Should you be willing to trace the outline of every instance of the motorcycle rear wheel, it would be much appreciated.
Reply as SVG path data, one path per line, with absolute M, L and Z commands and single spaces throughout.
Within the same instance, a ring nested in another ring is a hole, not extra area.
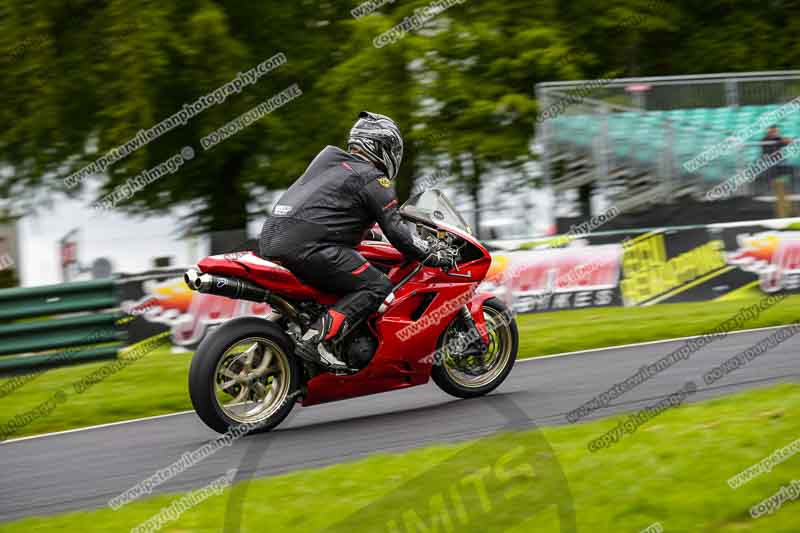
M 517 324 L 507 306 L 496 298 L 490 298 L 483 303 L 483 312 L 486 322 L 489 344 L 486 354 L 479 356 L 469 356 L 481 358 L 480 372 L 464 371 L 463 364 L 451 348 L 456 330 L 456 322 L 451 323 L 440 339 L 437 352 L 440 356 L 436 360 L 431 376 L 433 380 L 444 392 L 459 398 L 472 398 L 487 394 L 495 389 L 507 378 L 513 367 L 517 356 L 519 340 Z
M 282 422 L 293 408 L 299 391 L 301 378 L 301 367 L 293 352 L 294 344 L 285 332 L 275 324 L 261 318 L 244 317 L 229 321 L 207 336 L 199 346 L 190 366 L 189 377 L 189 390 L 192 404 L 199 417 L 211 428 L 220 433 L 236 430 L 237 435 L 271 430 Z

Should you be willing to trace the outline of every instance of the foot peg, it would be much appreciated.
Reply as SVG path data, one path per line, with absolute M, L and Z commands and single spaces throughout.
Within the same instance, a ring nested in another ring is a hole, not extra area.
M 317 350 L 320 356 L 321 361 L 324 366 L 332 370 L 348 370 L 347 364 L 337 358 L 326 349 L 324 345 L 321 343 L 317 345 Z
M 322 343 L 317 343 L 305 341 L 297 344 L 295 352 L 298 356 L 308 362 L 322 366 L 327 369 L 334 370 L 348 370 L 347 365 L 332 354 L 326 349 Z

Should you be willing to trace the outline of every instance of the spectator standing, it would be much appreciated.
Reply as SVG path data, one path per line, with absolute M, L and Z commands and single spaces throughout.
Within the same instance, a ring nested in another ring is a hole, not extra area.
M 764 172 L 764 175 L 768 180 L 776 197 L 776 216 L 780 218 L 790 216 L 790 206 L 786 196 L 785 176 L 790 176 L 790 179 L 794 177 L 794 167 L 784 162 L 782 162 L 771 167 Z M 761 141 L 762 151 L 762 157 L 767 157 L 782 149 L 793 141 L 793 139 L 781 136 L 777 125 L 773 124 L 768 128 L 767 133 Z

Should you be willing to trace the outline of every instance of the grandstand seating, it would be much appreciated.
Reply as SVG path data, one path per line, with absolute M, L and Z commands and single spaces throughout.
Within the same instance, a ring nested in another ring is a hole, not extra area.
M 765 129 L 755 128 L 760 117 L 766 113 L 777 110 L 781 105 L 750 106 L 683 109 L 661 111 L 655 110 L 638 112 L 613 112 L 608 115 L 608 146 L 612 156 L 620 163 L 655 165 L 666 156 L 671 157 L 673 167 L 681 173 L 686 173 L 682 165 L 712 146 L 739 132 L 754 128 L 745 142 L 759 142 L 766 133 Z M 597 113 L 581 115 L 564 115 L 551 119 L 553 140 L 559 144 L 566 144 L 589 150 L 594 140 L 601 135 L 605 126 L 605 115 Z M 753 144 L 734 149 L 698 170 L 695 174 L 709 184 L 727 179 L 737 171 L 758 158 L 761 153 L 761 146 Z M 781 120 L 777 121 L 783 136 L 800 137 L 800 113 L 789 113 Z M 800 156 L 788 159 L 789 164 L 800 165 Z

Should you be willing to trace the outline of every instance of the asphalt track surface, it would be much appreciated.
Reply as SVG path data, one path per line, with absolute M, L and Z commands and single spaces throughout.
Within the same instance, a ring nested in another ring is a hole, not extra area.
M 686 343 L 680 340 L 574 354 L 519 362 L 506 382 L 489 397 L 466 401 L 454 399 L 439 391 L 432 382 L 425 386 L 309 408 L 297 408 L 278 430 L 236 441 L 156 489 L 155 493 L 184 491 L 202 487 L 238 465 L 253 439 L 261 439 L 269 448 L 254 471 L 255 478 L 354 460 L 376 452 L 395 452 L 443 442 L 455 442 L 491 434 L 508 424 L 490 404 L 492 396 L 505 395 L 539 426 L 567 425 L 565 414 L 636 372 L 643 365 L 652 363 Z M 3 443 L 0 447 L 0 523 L 23 517 L 106 506 L 110 499 L 216 437 L 192 412 L 159 418 Z M 680 389 L 690 379 L 698 384 L 698 392 L 689 398 L 692 402 L 776 383 L 800 381 L 800 335 L 786 341 L 709 387 L 702 382 L 703 373 L 777 331 L 772 329 L 734 334 L 720 339 L 633 389 L 587 419 L 640 409 Z

